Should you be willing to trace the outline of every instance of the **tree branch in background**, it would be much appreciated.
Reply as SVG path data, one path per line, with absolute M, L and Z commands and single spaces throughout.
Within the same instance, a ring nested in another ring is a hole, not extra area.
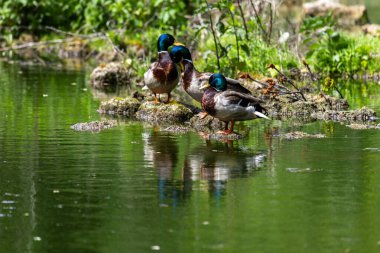
M 240 0 L 237 0 L 238 5 L 239 9 L 242 19 L 245 31 L 245 34 L 246 40 L 249 40 L 248 29 L 244 15 L 241 4 Z
M 273 24 L 273 9 L 272 4 L 273 3 L 269 2 L 270 14 L 269 29 L 269 33 L 267 37 L 268 46 L 270 43 L 272 34 Z
M 257 23 L 259 27 L 262 32 L 262 36 L 264 41 L 268 41 L 268 36 L 266 31 L 264 27 L 258 14 L 258 12 L 253 2 L 251 1 L 253 0 L 250 0 L 250 2 L 254 11 L 255 15 L 255 18 Z
M 206 4 L 206 6 L 209 12 L 209 15 L 210 25 L 213 37 L 215 46 L 216 54 L 217 59 L 218 71 L 220 71 L 220 66 L 219 55 L 217 42 L 216 38 L 216 34 L 214 28 L 212 19 L 211 10 L 207 1 L 208 0 L 204 0 Z
M 229 12 L 231 17 L 234 30 L 235 38 L 236 41 L 237 55 L 238 62 L 240 62 L 239 51 L 239 41 L 237 33 L 236 25 L 235 22 L 234 15 L 230 8 L 227 5 L 227 8 Z

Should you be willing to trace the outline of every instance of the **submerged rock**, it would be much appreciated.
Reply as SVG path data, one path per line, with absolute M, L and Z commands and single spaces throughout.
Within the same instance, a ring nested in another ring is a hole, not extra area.
M 103 114 L 118 115 L 123 115 L 131 117 L 135 116 L 135 115 L 141 104 L 140 101 L 135 98 L 113 98 L 107 101 L 101 102 L 98 112 Z
M 347 110 L 349 106 L 347 100 L 324 95 L 306 95 L 307 101 L 291 101 L 291 98 L 283 96 L 279 96 L 275 98 L 270 99 L 265 105 L 269 115 L 273 118 L 281 119 L 296 118 L 326 120 L 330 120 L 342 122 L 353 121 L 368 121 L 376 118 L 376 114 L 374 110 L 363 107 L 363 108 L 356 110 Z
M 309 134 L 304 132 L 296 131 L 294 132 L 292 132 L 284 134 L 280 134 L 279 136 L 286 139 L 290 140 L 306 138 L 325 138 L 326 136 L 322 134 Z
M 121 86 L 129 86 L 130 82 L 131 72 L 121 63 L 117 63 L 111 62 L 113 63 L 103 64 L 99 65 L 98 67 L 94 69 L 90 76 L 90 83 L 92 87 L 103 90 L 107 91 L 114 92 Z
M 184 122 L 190 119 L 193 115 L 192 111 L 184 105 L 180 103 L 174 101 L 166 104 L 162 103 L 156 104 L 150 101 L 142 103 L 136 114 L 136 117 L 141 120 L 153 122 L 157 123 Z
M 364 107 L 362 108 L 357 110 L 343 111 L 337 111 L 329 110 L 318 112 L 313 113 L 312 116 L 313 118 L 321 120 L 331 120 L 335 121 L 344 122 L 361 121 L 361 122 L 373 120 L 376 118 L 376 113 L 374 110 Z
M 352 123 L 348 125 L 346 125 L 346 126 L 352 129 L 360 130 L 369 129 L 380 129 L 380 124 L 376 125 L 370 124 L 364 124 Z
M 118 124 L 116 120 L 108 120 L 106 121 L 96 121 L 73 124 L 70 128 L 76 131 L 87 131 L 96 132 L 111 128 L 112 127 Z
M 228 135 L 216 132 L 215 133 L 199 132 L 199 134 L 203 139 L 208 140 L 215 140 L 225 142 L 236 140 L 243 138 L 243 135 L 240 134 L 235 132 L 228 134 Z

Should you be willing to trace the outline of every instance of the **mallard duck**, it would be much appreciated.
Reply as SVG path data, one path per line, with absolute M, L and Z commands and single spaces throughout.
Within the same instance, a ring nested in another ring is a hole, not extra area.
M 178 62 L 173 62 L 169 54 L 168 49 L 171 45 L 176 44 L 176 42 L 173 36 L 169 34 L 162 34 L 158 39 L 157 45 L 158 51 L 158 60 L 150 65 L 149 69 L 145 72 L 144 77 L 144 82 L 147 87 L 153 92 L 155 103 L 157 103 L 160 101 L 156 94 L 168 94 L 168 98 L 166 102 L 167 104 L 170 100 L 171 96 L 171 92 L 177 85 L 179 81 L 181 71 Z
M 180 46 L 175 46 L 171 49 L 170 54 L 171 58 L 176 61 L 180 61 L 183 71 L 181 75 L 182 79 L 181 84 L 184 90 L 196 101 L 201 102 L 204 91 L 199 88 L 204 84 L 207 83 L 210 77 L 214 73 L 204 72 L 199 72 L 194 66 L 191 55 L 190 51 L 184 45 L 178 45 Z M 251 94 L 251 92 L 247 89 L 242 86 L 239 81 L 230 78 L 226 78 L 227 82 L 227 89 L 247 94 Z
M 213 74 L 209 79 L 208 83 L 205 84 L 200 88 L 205 90 L 201 102 L 203 110 L 210 115 L 219 119 L 225 122 L 225 130 L 219 133 L 228 134 L 233 133 L 234 123 L 236 121 L 241 121 L 262 118 L 270 119 L 262 112 L 266 110 L 260 105 L 263 101 L 249 94 L 227 89 L 227 80 L 223 75 L 218 73 L 219 74 Z M 228 123 L 231 122 L 231 126 L 228 130 Z

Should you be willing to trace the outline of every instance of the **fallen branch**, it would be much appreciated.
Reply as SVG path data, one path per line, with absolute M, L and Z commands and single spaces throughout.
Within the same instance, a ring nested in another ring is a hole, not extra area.
M 14 50 L 21 50 L 27 48 L 31 48 L 48 45 L 53 44 L 60 44 L 68 42 L 73 40 L 73 37 L 69 37 L 71 38 L 59 39 L 45 41 L 35 42 L 28 42 L 23 44 L 0 48 L 0 52 L 2 52 Z M 94 33 L 96 34 L 91 34 L 86 36 L 86 39 L 90 40 L 103 39 L 104 39 L 104 34 L 100 33 Z
M 271 64 L 267 67 L 270 68 L 274 69 L 284 78 L 284 82 L 285 81 L 292 85 L 302 97 L 304 101 L 307 101 L 304 95 L 301 91 L 289 77 L 288 77 L 277 68 L 276 67 L 274 64 Z
M 46 41 L 32 42 L 28 42 L 23 44 L 10 46 L 8 47 L 0 48 L 0 52 L 4 52 L 14 50 L 20 50 L 28 48 L 32 48 L 49 45 L 54 44 L 60 44 L 72 41 L 73 39 L 77 37 L 88 40 L 104 40 L 108 42 L 115 52 L 125 57 L 125 53 L 123 52 L 115 45 L 107 34 L 100 32 L 98 32 L 91 34 L 86 35 L 84 34 L 75 33 L 63 31 L 59 29 L 53 27 L 47 26 L 46 29 L 48 29 L 62 35 L 69 36 L 68 38 L 51 40 Z M 120 33 L 124 31 L 120 29 L 115 31 L 116 33 Z

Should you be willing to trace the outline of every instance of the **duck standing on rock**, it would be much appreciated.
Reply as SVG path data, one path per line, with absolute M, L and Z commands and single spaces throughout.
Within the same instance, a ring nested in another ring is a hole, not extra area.
M 203 84 L 207 83 L 210 77 L 214 73 L 204 72 L 199 72 L 194 66 L 191 55 L 190 51 L 184 45 L 178 45 L 180 46 L 175 46 L 171 49 L 170 54 L 171 58 L 176 62 L 180 61 L 182 64 L 183 71 L 181 75 L 182 77 L 182 86 L 185 91 L 196 101 L 201 102 L 204 91 L 200 88 Z M 232 90 L 246 94 L 251 94 L 251 92 L 247 89 L 242 86 L 239 81 L 229 78 L 225 78 L 227 87 L 228 90 Z
M 168 48 L 173 45 L 177 44 L 173 36 L 169 34 L 162 34 L 158 39 L 157 45 L 158 51 L 158 60 L 150 65 L 149 69 L 145 72 L 144 77 L 144 82 L 147 87 L 153 92 L 155 103 L 159 103 L 161 99 L 157 98 L 157 94 L 167 93 L 168 97 L 166 103 L 170 101 L 171 96 L 171 92 L 177 85 L 179 81 L 181 72 L 180 67 L 177 63 L 181 60 L 174 62 L 169 55 Z
M 233 133 L 234 123 L 236 121 L 241 121 L 262 118 L 270 119 L 262 112 L 266 110 L 260 105 L 263 101 L 249 94 L 227 89 L 227 79 L 221 74 L 217 73 L 212 75 L 209 79 L 208 83 L 204 84 L 200 89 L 205 89 L 201 102 L 203 110 L 212 116 L 217 118 L 225 122 L 225 130 L 217 133 L 228 134 Z M 231 126 L 228 130 L 228 123 L 231 122 Z

